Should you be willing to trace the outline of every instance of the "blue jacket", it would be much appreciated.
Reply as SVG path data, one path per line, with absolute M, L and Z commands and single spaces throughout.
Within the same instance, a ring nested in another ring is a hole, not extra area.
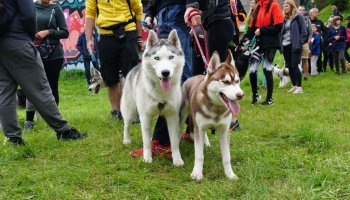
M 346 28 L 343 26 L 341 26 L 337 29 L 336 29 L 333 27 L 329 29 L 327 33 L 327 37 L 329 42 L 332 43 L 332 46 L 331 50 L 334 51 L 345 51 L 346 43 L 345 41 L 347 37 Z M 339 40 L 335 40 L 334 37 L 335 36 L 336 36 L 338 35 L 340 36 Z
M 290 26 L 290 36 L 292 48 L 292 52 L 294 52 L 301 51 L 302 47 L 302 46 L 305 42 L 307 38 L 308 37 L 307 32 L 305 21 L 303 16 L 297 13 L 298 14 L 294 15 L 291 21 Z M 283 32 L 285 28 L 285 25 L 287 21 L 287 19 L 285 19 L 283 23 L 282 29 L 282 33 L 280 39 L 282 45 Z M 283 53 L 283 45 L 281 49 Z
M 319 33 L 313 33 L 312 38 L 313 36 L 313 41 L 310 47 L 311 54 L 317 56 L 319 56 L 321 52 L 321 38 Z
M 77 44 L 77 48 L 83 57 L 86 58 L 90 57 L 90 54 L 87 48 L 86 36 L 84 32 L 82 33 L 81 33 L 78 39 Z M 97 46 L 98 36 L 97 34 L 93 34 L 94 40 L 94 45 L 95 55 L 98 55 L 98 50 Z

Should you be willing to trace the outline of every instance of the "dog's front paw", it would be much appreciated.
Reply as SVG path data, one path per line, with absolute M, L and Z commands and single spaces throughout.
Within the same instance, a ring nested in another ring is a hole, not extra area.
M 180 167 L 178 166 L 183 166 L 184 165 L 184 161 L 180 158 L 181 159 L 174 159 L 173 157 L 173 163 L 174 165 Z
M 130 145 L 131 143 L 131 139 L 129 138 L 124 138 L 123 140 L 123 144 L 126 145 Z
M 232 171 L 230 172 L 225 172 L 226 175 L 228 179 L 233 180 L 237 180 L 240 178 Z
M 200 181 L 203 179 L 203 173 L 193 170 L 192 174 L 191 172 L 191 177 L 193 180 Z
M 153 159 L 152 160 L 152 156 L 144 156 L 143 159 L 144 162 L 147 163 L 152 163 Z

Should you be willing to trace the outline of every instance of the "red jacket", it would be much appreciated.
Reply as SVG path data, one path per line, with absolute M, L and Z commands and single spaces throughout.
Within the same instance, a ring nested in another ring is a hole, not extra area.
M 246 37 L 250 39 L 255 35 L 254 32 L 259 27 L 261 35 L 257 38 L 260 40 L 260 44 L 262 49 L 271 49 L 269 48 L 280 49 L 281 44 L 279 40 L 282 27 L 284 19 L 280 6 L 277 0 L 273 0 L 273 1 L 268 11 L 266 13 L 267 5 L 269 0 L 258 0 L 259 9 L 257 14 L 256 21 L 253 17 L 250 21 L 249 28 Z
M 346 28 L 347 38 L 345 41 L 348 43 L 350 43 L 350 28 Z
M 282 24 L 284 19 L 282 12 L 278 3 L 276 0 L 273 0 L 273 1 L 267 13 L 266 14 L 267 3 L 268 5 L 268 0 L 260 0 L 258 3 L 259 7 L 260 5 L 256 20 L 252 19 L 251 19 L 249 27 L 252 27 L 253 22 L 255 21 L 255 27 L 260 29 L 265 27 L 268 26 L 279 24 Z

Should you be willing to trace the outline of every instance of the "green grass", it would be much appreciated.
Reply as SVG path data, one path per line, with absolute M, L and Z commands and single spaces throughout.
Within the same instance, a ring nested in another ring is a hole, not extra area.
M 143 163 L 141 159 L 132 159 L 129 155 L 130 150 L 142 147 L 140 125 L 132 126 L 132 145 L 126 146 L 122 144 L 122 123 L 109 119 L 110 108 L 105 88 L 99 95 L 91 96 L 88 92 L 82 71 L 63 71 L 60 81 L 60 94 L 61 98 L 60 109 L 65 119 L 73 126 L 90 134 L 86 140 L 67 142 L 57 141 L 54 133 L 42 119 L 35 125 L 33 132 L 22 134 L 28 146 L 15 148 L 10 145 L 0 146 L 0 199 L 350 199 L 350 139 L 349 135 L 350 125 L 350 75 L 338 76 L 330 72 L 318 77 L 312 78 L 302 84 L 306 93 L 297 95 L 287 93 L 288 88 L 279 89 L 275 87 L 274 97 L 275 105 L 268 108 L 250 105 L 251 92 L 248 78 L 243 81 L 242 86 L 246 96 L 241 102 L 241 112 L 239 119 L 242 130 L 231 134 L 231 150 L 233 169 L 240 178 L 237 182 L 226 179 L 222 167 L 219 146 L 218 135 L 209 135 L 212 147 L 205 149 L 204 178 L 202 182 L 191 181 L 190 175 L 194 162 L 194 152 L 192 144 L 182 142 L 180 146 L 185 167 L 173 167 L 172 162 L 162 158 L 157 158 L 150 164 Z M 21 124 L 23 124 L 26 110 L 18 109 L 18 116 Z M 0 140 L 3 141 L 3 134 L 0 134 Z M 263 96 L 266 92 L 260 91 Z

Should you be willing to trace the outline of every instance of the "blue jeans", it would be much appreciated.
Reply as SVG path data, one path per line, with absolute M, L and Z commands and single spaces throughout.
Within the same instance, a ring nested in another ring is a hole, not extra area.
M 159 38 L 163 38 L 167 37 L 171 30 L 176 29 L 177 33 L 180 40 L 181 46 L 185 56 L 185 63 L 182 76 L 182 83 L 189 78 L 192 77 L 192 66 L 191 49 L 190 36 L 189 31 L 190 33 L 190 29 L 185 23 L 183 17 L 186 9 L 186 5 L 174 5 L 166 7 L 160 10 L 157 15 L 158 16 Z

